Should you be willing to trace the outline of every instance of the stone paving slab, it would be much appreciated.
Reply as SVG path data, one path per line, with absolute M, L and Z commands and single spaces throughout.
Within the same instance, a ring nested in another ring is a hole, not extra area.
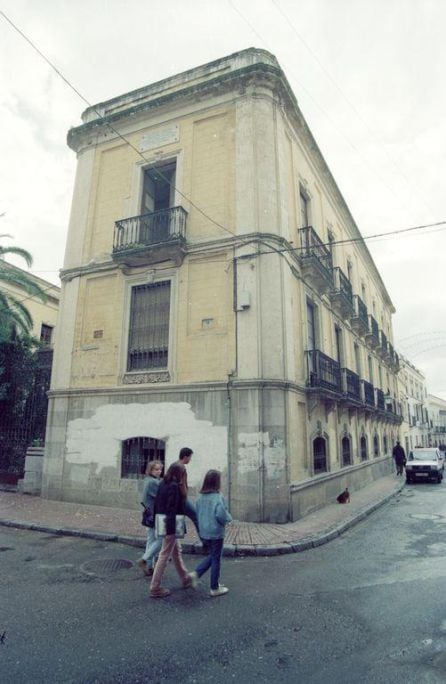
M 227 527 L 224 555 L 261 555 L 268 556 L 302 551 L 328 542 L 364 518 L 399 492 L 404 486 L 404 479 L 390 474 L 351 494 L 351 504 L 330 504 L 311 513 L 296 522 L 284 524 L 254 523 L 235 521 Z M 146 530 L 140 525 L 141 511 L 50 500 L 10 491 L 0 491 L 0 525 L 63 535 L 80 536 L 107 541 L 119 542 L 138 547 L 145 547 Z M 201 553 L 202 549 L 193 525 L 189 522 L 187 535 L 182 544 L 185 553 Z

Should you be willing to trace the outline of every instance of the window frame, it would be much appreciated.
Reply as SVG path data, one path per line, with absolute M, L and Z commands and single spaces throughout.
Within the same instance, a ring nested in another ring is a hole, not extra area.
M 145 375 L 156 375 L 160 373 L 168 373 L 171 381 L 174 376 L 174 366 L 173 359 L 176 358 L 176 330 L 175 323 L 177 316 L 177 274 L 176 269 L 172 268 L 161 273 L 157 273 L 149 270 L 144 273 L 126 277 L 124 289 L 124 314 L 123 318 L 124 322 L 121 340 L 121 359 L 120 363 L 121 373 L 121 378 L 144 374 Z M 132 288 L 139 285 L 150 285 L 166 281 L 170 281 L 170 299 L 169 322 L 168 349 L 168 359 L 167 366 L 162 368 L 127 370 L 132 295 Z

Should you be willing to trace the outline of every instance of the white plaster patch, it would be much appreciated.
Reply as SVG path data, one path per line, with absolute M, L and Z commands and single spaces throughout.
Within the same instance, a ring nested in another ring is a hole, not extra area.
M 121 442 L 132 437 L 144 436 L 164 440 L 166 444 L 166 466 L 176 460 L 181 447 L 188 446 L 194 451 L 194 455 L 188 467 L 188 481 L 191 486 L 201 486 L 203 474 L 212 467 L 222 471 L 227 470 L 227 428 L 223 426 L 215 426 L 210 421 L 198 420 L 187 402 L 153 404 L 110 404 L 98 408 L 94 415 L 88 419 L 77 419 L 69 422 L 67 430 L 66 461 L 73 464 L 96 463 L 99 469 L 106 467 L 118 467 L 121 451 Z
M 238 473 L 243 474 L 258 470 L 263 466 L 266 470 L 266 474 L 268 479 L 281 477 L 285 466 L 285 449 L 283 440 L 277 439 L 271 444 L 268 432 L 260 433 L 239 433 L 238 468 Z M 260 462 L 261 454 L 263 449 L 263 463 Z

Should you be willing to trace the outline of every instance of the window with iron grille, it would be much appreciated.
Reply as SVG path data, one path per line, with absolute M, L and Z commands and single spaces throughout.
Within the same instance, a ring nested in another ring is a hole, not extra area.
M 327 470 L 326 443 L 326 441 L 323 437 L 317 437 L 313 442 L 313 452 L 314 474 L 328 471 Z
M 367 445 L 367 440 L 365 436 L 360 437 L 360 457 L 362 461 L 364 461 L 368 459 Z
M 42 323 L 41 325 L 40 338 L 40 342 L 41 342 L 46 345 L 50 345 L 52 341 L 52 339 L 53 327 Z
M 132 287 L 130 316 L 127 371 L 167 368 L 168 364 L 169 329 L 170 307 L 170 280 L 155 283 L 139 285 Z
M 350 441 L 349 437 L 345 436 L 344 436 L 342 440 L 342 465 L 344 466 L 351 465 L 351 448 Z
M 122 442 L 121 466 L 121 478 L 135 479 L 144 477 L 146 472 L 148 463 L 153 460 L 160 460 L 164 465 L 165 459 L 165 441 L 159 440 L 149 437 L 133 437 Z

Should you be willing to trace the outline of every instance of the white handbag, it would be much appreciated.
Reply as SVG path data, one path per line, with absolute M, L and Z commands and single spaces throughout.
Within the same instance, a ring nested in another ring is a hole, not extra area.
M 166 515 L 157 513 L 155 517 L 155 533 L 156 537 L 166 537 Z M 184 538 L 185 534 L 185 515 L 176 515 L 175 520 L 175 538 Z

